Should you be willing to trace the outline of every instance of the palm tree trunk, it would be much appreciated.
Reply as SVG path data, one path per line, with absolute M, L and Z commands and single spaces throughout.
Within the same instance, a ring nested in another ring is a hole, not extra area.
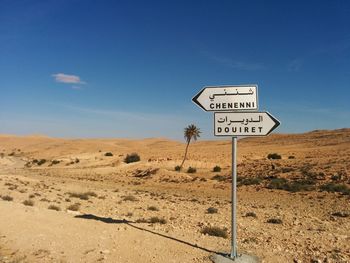
M 189 139 L 186 146 L 184 158 L 180 166 L 180 170 L 181 170 L 186 159 L 187 154 L 189 145 L 190 144 L 190 140 Z

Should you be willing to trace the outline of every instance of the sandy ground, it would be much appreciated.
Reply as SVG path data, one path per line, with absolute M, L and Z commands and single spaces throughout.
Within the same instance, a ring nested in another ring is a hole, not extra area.
M 211 262 L 209 257 L 213 252 L 230 251 L 230 218 L 231 214 L 230 191 L 230 141 L 197 142 L 190 146 L 189 158 L 183 172 L 174 172 L 174 166 L 180 163 L 185 144 L 164 139 L 126 140 L 101 139 L 71 140 L 58 139 L 36 136 L 28 137 L 0 136 L 0 262 Z M 258 255 L 262 262 L 350 262 L 350 199 L 348 194 L 320 191 L 319 185 L 331 183 L 349 186 L 350 152 L 350 129 L 331 131 L 318 131 L 305 134 L 289 135 L 273 135 L 265 138 L 242 140 L 238 143 L 239 156 L 238 174 L 244 178 L 262 178 L 261 183 L 254 185 L 243 185 L 238 188 L 238 250 Z M 286 178 L 290 180 L 297 180 L 305 176 L 315 178 L 315 190 L 292 192 L 265 187 L 272 178 Z M 201 232 L 206 227 L 218 227 L 226 231 L 228 238 L 212 236 Z M 126 155 L 135 151 L 142 157 L 140 162 L 127 164 L 123 161 Z M 267 160 L 267 154 L 276 152 L 282 155 L 281 160 Z M 188 166 L 197 167 L 197 172 L 193 174 L 185 173 Z M 218 164 L 223 170 L 214 174 L 211 169 Z M 281 219 L 280 224 L 268 223 L 272 219 Z M 36 160 L 46 159 L 42 165 L 37 165 Z M 207 213 L 209 207 L 217 209 L 214 213 Z M 105 156 L 105 152 L 113 152 L 113 157 Z M 215 177 L 224 178 L 218 181 Z

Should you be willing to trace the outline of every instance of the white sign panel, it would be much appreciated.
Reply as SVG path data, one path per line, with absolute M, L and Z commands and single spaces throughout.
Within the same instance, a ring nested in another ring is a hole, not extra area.
M 280 122 L 270 114 L 267 112 L 221 112 L 219 113 L 214 113 L 214 135 L 217 136 L 265 136 L 272 132 L 275 128 L 279 126 Z
M 258 110 L 257 85 L 247 85 L 245 86 L 230 86 L 208 87 L 203 88 L 192 100 L 196 104 L 206 111 L 235 111 L 254 110 Z

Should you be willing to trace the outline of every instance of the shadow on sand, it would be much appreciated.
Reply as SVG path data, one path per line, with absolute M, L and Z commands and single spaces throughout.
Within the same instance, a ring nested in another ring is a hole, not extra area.
M 136 229 L 150 233 L 168 239 L 196 248 L 204 251 L 210 253 L 217 253 L 221 254 L 221 253 L 207 249 L 191 243 L 172 237 L 159 233 L 150 230 L 134 225 L 136 223 L 134 222 L 123 219 L 121 220 L 110 218 L 105 217 L 101 217 L 91 214 L 84 214 L 82 215 L 76 215 L 75 218 L 86 219 L 94 220 L 99 221 L 110 224 L 125 224 Z

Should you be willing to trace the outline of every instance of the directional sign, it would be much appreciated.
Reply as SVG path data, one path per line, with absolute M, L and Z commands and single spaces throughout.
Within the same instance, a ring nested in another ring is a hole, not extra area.
M 208 87 L 203 88 L 192 100 L 196 104 L 206 111 L 235 111 L 254 110 L 258 109 L 257 89 L 257 85 L 248 85 L 244 86 L 230 86 Z
M 280 125 L 280 122 L 269 113 L 267 112 L 222 112 L 218 113 L 214 113 L 214 135 L 217 136 L 265 136 L 267 135 Z

